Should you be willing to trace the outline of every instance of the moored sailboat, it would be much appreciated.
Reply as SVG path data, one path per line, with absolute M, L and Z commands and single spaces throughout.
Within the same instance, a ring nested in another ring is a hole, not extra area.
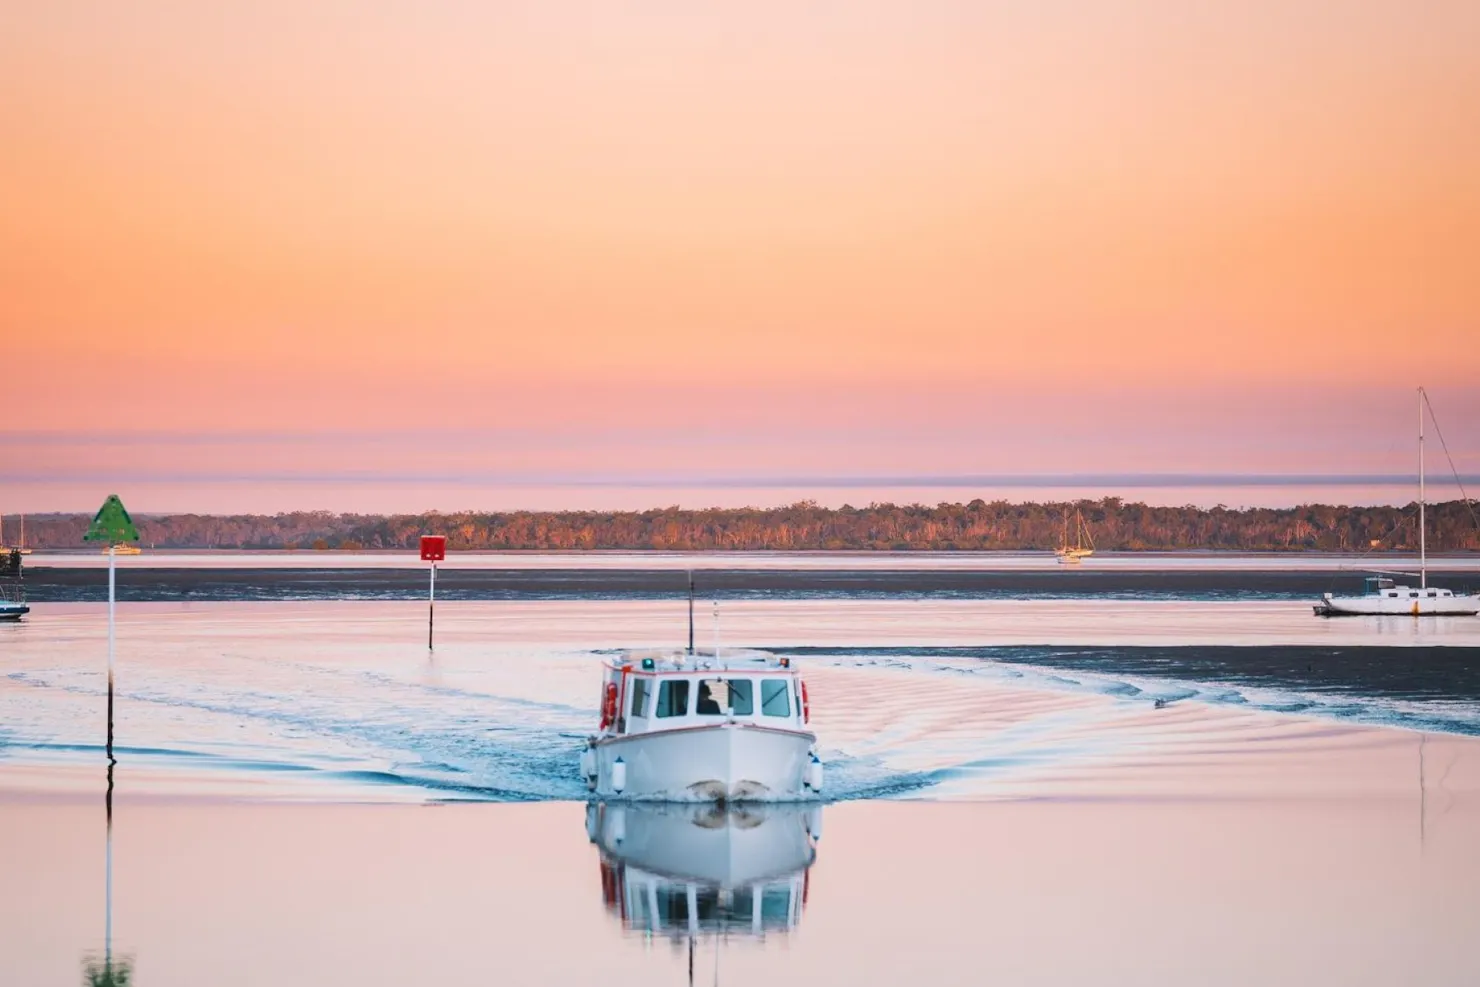
M 1070 545 L 1068 513 L 1064 517 L 1064 529 L 1061 546 L 1054 551 L 1059 564 L 1077 564 L 1094 554 L 1095 548 L 1094 543 L 1080 509 L 1076 508 L 1074 513 L 1075 523 L 1074 545 Z
M 1419 472 L 1418 524 L 1419 540 L 1419 585 L 1415 587 L 1397 582 L 1393 577 L 1406 574 L 1393 573 L 1368 576 L 1364 582 L 1364 591 L 1361 595 L 1339 596 L 1328 592 L 1314 607 L 1314 614 L 1322 617 L 1373 615 L 1430 616 L 1471 616 L 1480 613 L 1480 597 L 1437 587 L 1429 587 L 1427 577 L 1424 446 L 1426 393 L 1422 387 L 1418 388 L 1419 408 Z

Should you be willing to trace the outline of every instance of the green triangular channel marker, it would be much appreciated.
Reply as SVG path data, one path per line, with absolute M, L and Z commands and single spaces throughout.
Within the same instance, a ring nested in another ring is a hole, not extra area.
M 110 495 L 97 513 L 84 537 L 88 541 L 102 541 L 111 545 L 131 541 L 138 541 L 140 536 L 128 512 L 118 496 Z

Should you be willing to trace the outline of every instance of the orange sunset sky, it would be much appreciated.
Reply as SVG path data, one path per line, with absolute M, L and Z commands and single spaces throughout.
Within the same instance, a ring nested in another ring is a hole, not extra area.
M 1413 471 L 1414 387 L 1427 384 L 1461 471 L 1480 469 L 1480 3 L 1295 0 L 1284 2 L 807 3 L 11 2 L 0 5 L 0 350 L 8 392 L 0 438 L 0 510 L 90 510 L 114 489 L 136 510 L 399 509 L 865 501 L 892 490 L 974 496 L 972 477 L 1084 474 L 1090 492 L 1114 492 L 1119 474 L 1215 474 L 1202 493 L 1165 492 L 1176 501 L 1292 502 L 1314 483 L 1232 493 L 1217 478 L 1234 474 L 1371 475 Z M 1352 480 L 1324 500 L 1406 499 L 1409 489 Z

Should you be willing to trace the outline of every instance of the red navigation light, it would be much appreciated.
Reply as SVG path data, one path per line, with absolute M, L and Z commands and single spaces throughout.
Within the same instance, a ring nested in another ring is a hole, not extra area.
M 446 557 L 446 536 L 440 535 L 422 535 L 420 541 L 420 554 L 421 560 L 430 562 L 443 561 Z

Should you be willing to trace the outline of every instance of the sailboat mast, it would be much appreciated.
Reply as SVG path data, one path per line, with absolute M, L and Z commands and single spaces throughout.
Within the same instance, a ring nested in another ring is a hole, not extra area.
M 1424 438 L 1424 416 L 1423 411 L 1424 391 L 1421 386 L 1418 390 L 1419 438 L 1419 498 L 1420 516 L 1419 520 L 1421 588 L 1426 589 L 1426 535 L 1425 512 Z

